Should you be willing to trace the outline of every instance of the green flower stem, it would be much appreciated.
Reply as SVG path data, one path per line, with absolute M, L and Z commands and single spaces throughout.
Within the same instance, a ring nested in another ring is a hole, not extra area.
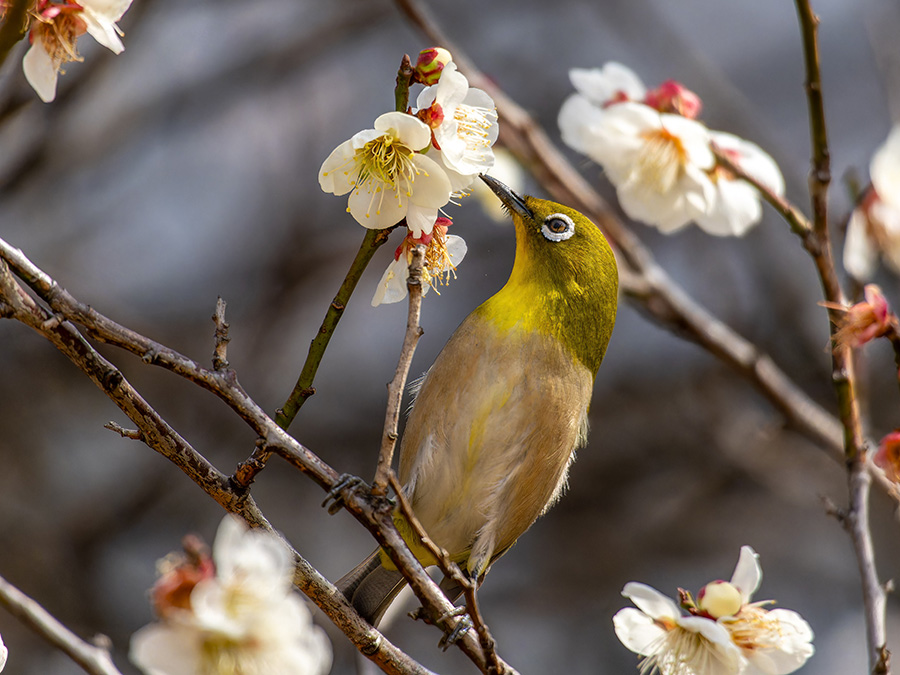
M 27 24 L 27 10 L 30 4 L 30 0 L 14 0 L 9 5 L 0 30 L 0 66 L 4 63 L 9 53 L 16 44 L 25 36 Z
M 368 230 L 341 286 L 329 307 L 318 333 L 312 341 L 307 357 L 294 389 L 282 408 L 276 411 L 275 421 L 282 428 L 287 430 L 305 401 L 315 393 L 313 382 L 318 368 L 332 335 L 357 284 L 369 262 L 379 247 L 386 242 L 393 228 L 379 230 Z

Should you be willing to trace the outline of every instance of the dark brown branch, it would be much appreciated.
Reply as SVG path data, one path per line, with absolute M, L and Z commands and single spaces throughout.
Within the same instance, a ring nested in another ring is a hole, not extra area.
M 33 0 L 11 0 L 7 6 L 6 11 L 0 30 L 0 67 L 4 63 L 8 55 L 18 42 L 24 38 L 27 28 L 28 10 Z
M 465 575 L 456 563 L 451 560 L 447 551 L 436 544 L 429 536 L 414 513 L 395 474 L 391 471 L 390 484 L 396 495 L 400 509 L 409 524 L 423 545 L 436 560 L 442 573 L 460 586 L 464 593 L 467 612 L 477 633 L 482 648 L 487 658 L 491 673 L 505 674 L 504 665 L 495 652 L 495 642 L 481 613 L 477 598 L 477 583 Z
M 225 320 L 226 302 L 220 297 L 218 297 L 215 312 L 212 318 L 215 324 L 215 345 L 213 357 L 213 366 L 216 371 L 228 370 L 229 366 L 227 359 L 227 346 L 230 341 L 229 332 L 229 325 Z
M 77 318 L 91 335 L 137 354 L 150 353 L 144 361 L 165 367 L 218 395 L 260 436 L 268 452 L 277 452 L 330 493 L 343 484 L 342 476 L 277 425 L 240 387 L 233 373 L 214 373 L 171 349 L 119 325 L 73 298 L 19 252 L 0 239 L 0 299 L 12 307 L 13 316 L 45 336 L 80 368 L 137 424 L 146 443 L 175 463 L 227 510 L 241 516 L 249 525 L 273 530 L 250 496 L 212 466 L 169 426 L 137 393 L 117 369 L 93 349 L 69 321 Z M 357 648 L 387 672 L 423 674 L 429 672 L 389 642 L 354 611 L 340 592 L 294 551 L 296 570 L 295 582 L 348 636 Z M 456 622 L 449 614 L 453 607 L 408 549 L 393 524 L 389 508 L 365 491 L 343 490 L 336 494 L 348 510 L 371 531 L 380 544 L 387 550 L 442 629 L 451 633 Z M 20 276 L 47 302 L 60 308 L 57 313 L 67 320 L 51 322 L 52 315 L 42 308 L 16 283 L 5 264 L 10 259 L 24 272 Z M 486 661 L 476 638 L 462 639 L 456 644 L 484 671 Z
M 0 576 L 0 603 L 14 616 L 54 646 L 62 651 L 85 671 L 93 675 L 122 675 L 112 660 L 109 647 L 105 644 L 106 640 L 101 636 L 96 639 L 94 644 L 84 641 L 55 618 L 37 602 Z
M 423 295 L 422 276 L 426 248 L 423 244 L 413 247 L 407 283 L 409 299 L 408 307 L 407 326 L 397 367 L 394 376 L 388 386 L 388 399 L 386 408 L 384 428 L 378 462 L 372 488 L 373 493 L 382 496 L 386 494 L 394 450 L 398 436 L 399 418 L 401 409 L 403 392 L 405 388 L 412 359 L 419 339 L 423 333 L 420 323 L 421 304 Z

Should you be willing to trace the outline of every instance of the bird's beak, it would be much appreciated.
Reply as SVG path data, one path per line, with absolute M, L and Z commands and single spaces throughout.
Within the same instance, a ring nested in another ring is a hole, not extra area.
M 498 197 L 509 210 L 524 219 L 533 219 L 534 216 L 532 212 L 526 205 L 524 199 L 503 183 L 496 179 L 486 174 L 480 174 L 481 179 Z

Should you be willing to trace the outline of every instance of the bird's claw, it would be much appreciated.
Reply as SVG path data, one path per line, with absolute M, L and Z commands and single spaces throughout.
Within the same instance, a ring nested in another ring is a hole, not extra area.
M 448 647 L 456 643 L 469 629 L 473 628 L 473 622 L 466 612 L 466 606 L 459 606 L 441 616 L 438 621 L 438 624 L 453 617 L 460 617 L 453 629 L 442 637 L 438 644 L 441 649 L 446 651 Z
M 329 490 L 325 499 L 322 503 L 322 508 L 327 508 L 327 512 L 332 516 L 341 509 L 343 502 L 343 492 L 364 482 L 360 477 L 350 474 L 342 474 L 338 479 L 337 483 Z

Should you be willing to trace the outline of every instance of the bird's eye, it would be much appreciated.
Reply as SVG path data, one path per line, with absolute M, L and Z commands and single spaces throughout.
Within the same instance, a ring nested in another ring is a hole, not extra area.
M 559 242 L 570 238 L 575 233 L 575 225 L 569 216 L 561 213 L 556 213 L 548 216 L 544 221 L 541 228 L 541 232 L 546 239 L 552 242 Z

